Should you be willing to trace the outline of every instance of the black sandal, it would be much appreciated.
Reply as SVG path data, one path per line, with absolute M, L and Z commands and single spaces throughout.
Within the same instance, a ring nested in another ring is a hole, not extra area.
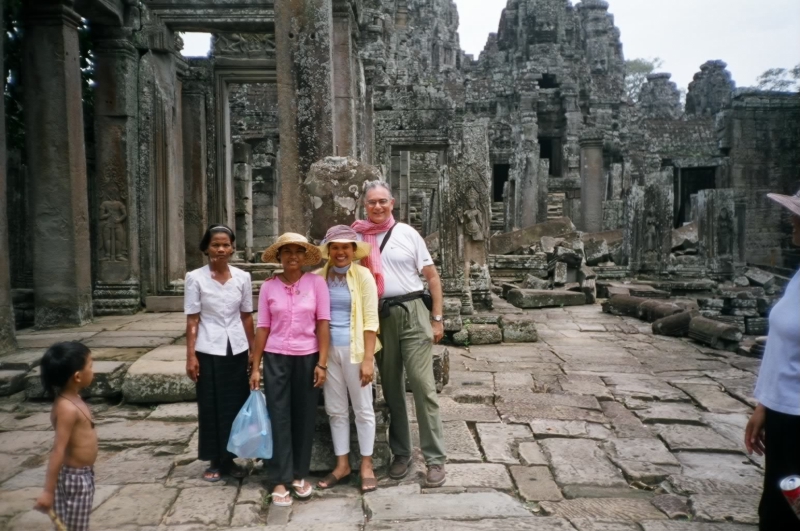
M 204 472 L 202 478 L 204 481 L 211 482 L 217 482 L 221 480 L 221 474 L 219 468 L 209 467 Z

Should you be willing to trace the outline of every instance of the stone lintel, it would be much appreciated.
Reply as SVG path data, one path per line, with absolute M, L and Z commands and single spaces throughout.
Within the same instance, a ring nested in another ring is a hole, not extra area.
M 75 0 L 75 7 L 78 13 L 85 18 L 89 19 L 93 24 L 103 24 L 111 26 L 121 26 L 124 22 L 125 7 L 122 0 Z
M 77 29 L 81 24 L 81 16 L 73 9 L 74 5 L 72 0 L 42 0 L 35 2 L 27 2 L 23 4 L 23 16 L 25 23 L 25 27 L 36 26 L 56 26 L 65 25 Z

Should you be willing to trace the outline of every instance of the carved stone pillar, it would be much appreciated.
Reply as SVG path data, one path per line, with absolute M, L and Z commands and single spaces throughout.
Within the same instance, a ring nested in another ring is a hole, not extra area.
M 10 278 L 10 267 L 9 254 L 0 252 L 0 354 L 16 349 L 15 330 L 15 322 L 12 305 Z M 5 122 L 5 110 L 4 105 L 0 110 L 0 246 L 5 249 L 9 249 L 9 237 L 7 213 L 6 141 Z M 4 39 L 0 39 L 0 72 L 4 71 L 3 58 L 3 51 Z M 0 0 L 0 13 L 3 13 L 3 0 Z M 0 21 L 0 30 L 4 29 L 2 21 Z M 5 87 L 5 81 L 0 86 Z
M 312 164 L 323 158 L 334 154 L 334 130 L 332 56 L 332 37 L 333 29 L 331 0 L 286 0 L 275 3 L 276 50 L 280 128 L 280 164 L 281 186 L 280 218 L 281 232 L 289 230 L 305 233 L 310 225 L 310 212 L 305 201 L 298 201 L 303 195 L 302 184 Z
M 465 315 L 472 314 L 475 304 L 491 310 L 491 288 L 488 270 L 488 246 L 491 211 L 491 169 L 489 165 L 488 124 L 483 120 L 454 124 L 450 130 L 447 158 L 447 170 L 440 179 L 440 248 L 442 252 L 442 276 L 447 296 L 454 296 L 460 290 L 462 306 L 461 313 Z
M 137 122 L 138 100 L 138 51 L 122 34 L 113 35 L 118 30 L 95 28 L 95 108 L 96 170 L 94 185 L 95 256 L 94 313 L 98 315 L 135 313 L 140 307 L 139 227 L 135 185 L 138 166 L 138 126 Z
M 601 232 L 603 227 L 603 202 L 605 198 L 605 175 L 603 169 L 603 139 L 601 134 L 593 133 L 588 133 L 581 138 L 581 222 L 580 229 L 588 233 Z
M 202 267 L 205 263 L 204 255 L 199 249 L 199 244 L 208 225 L 207 162 L 208 144 L 207 146 L 206 92 L 202 87 L 198 87 L 199 83 L 185 83 L 182 101 L 183 108 L 184 206 L 185 253 L 187 270 L 193 270 Z
M 79 17 L 70 0 L 42 0 L 24 3 L 25 37 L 23 41 L 23 81 L 25 105 L 26 146 L 31 178 L 30 186 L 35 304 L 35 323 L 37 327 L 80 326 L 92 320 L 91 250 L 89 226 L 89 217 L 78 36 Z
M 334 0 L 333 5 L 333 44 L 332 48 L 333 60 L 334 122 L 334 143 L 336 156 L 356 157 L 356 91 L 356 82 L 359 76 L 356 70 L 358 56 L 354 53 L 353 32 L 358 27 L 354 18 L 353 10 L 349 0 Z
M 237 249 L 244 251 L 245 260 L 249 262 L 253 255 L 253 174 L 252 147 L 246 143 L 235 143 L 233 151 L 233 169 L 236 230 L 237 238 Z

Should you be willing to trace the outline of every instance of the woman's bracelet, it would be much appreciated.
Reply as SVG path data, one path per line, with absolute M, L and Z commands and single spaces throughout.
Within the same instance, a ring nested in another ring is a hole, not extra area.
M 325 371 L 327 371 L 327 366 L 322 366 L 321 364 L 317 363 L 316 366 L 321 369 Z

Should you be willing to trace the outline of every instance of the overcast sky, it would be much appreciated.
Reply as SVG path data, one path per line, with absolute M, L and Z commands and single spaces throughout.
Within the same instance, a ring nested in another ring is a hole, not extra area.
M 738 87 L 754 85 L 759 74 L 771 67 L 790 68 L 800 62 L 800 0 L 608 0 L 617 26 L 621 31 L 626 59 L 659 57 L 665 61 L 661 71 L 671 72 L 676 83 L 681 87 L 686 88 L 701 64 L 710 59 L 721 59 L 727 62 Z M 488 34 L 497 31 L 500 14 L 507 0 L 454 0 L 459 7 L 461 46 L 466 52 L 478 56 L 484 47 Z M 205 55 L 209 47 L 208 35 L 186 34 L 184 55 Z
M 777 67 L 790 68 L 800 62 L 800 0 L 607 0 L 621 34 L 626 59 L 659 57 L 665 61 L 661 71 L 671 72 L 673 81 L 685 88 L 703 63 L 710 59 L 721 59 L 727 62 L 737 86 L 756 85 L 756 77 L 768 68 Z M 468 53 L 478 56 L 485 44 L 488 33 L 496 31 L 501 12 L 507 0 L 454 0 L 459 9 L 461 46 Z

